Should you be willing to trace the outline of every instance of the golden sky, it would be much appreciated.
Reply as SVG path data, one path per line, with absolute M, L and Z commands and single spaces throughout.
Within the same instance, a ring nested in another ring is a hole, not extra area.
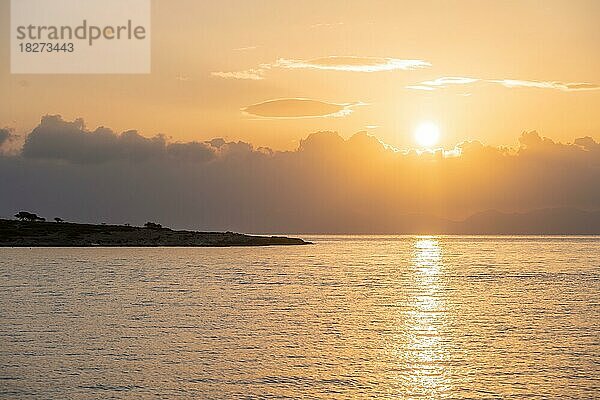
M 415 148 L 414 131 L 419 124 L 429 120 L 440 128 L 440 145 L 449 149 L 459 142 L 475 139 L 490 145 L 514 145 L 521 132 L 535 130 L 556 141 L 569 142 L 584 135 L 600 139 L 600 47 L 600 1 L 281 1 L 230 1 L 156 0 L 152 2 L 152 73 L 147 75 L 10 75 L 8 52 L 9 0 L 0 0 L 0 25 L 4 33 L 0 39 L 0 125 L 24 134 L 36 126 L 43 114 L 59 114 L 68 120 L 83 117 L 88 127 L 107 126 L 117 131 L 136 129 L 148 137 L 162 132 L 176 141 L 206 140 L 217 136 L 278 149 L 294 149 L 309 133 L 322 130 L 337 131 L 344 139 L 363 129 L 396 148 Z

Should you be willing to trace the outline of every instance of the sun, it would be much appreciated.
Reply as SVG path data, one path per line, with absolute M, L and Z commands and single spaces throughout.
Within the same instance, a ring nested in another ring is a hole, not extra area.
M 427 121 L 429 122 L 423 122 L 417 126 L 414 135 L 416 141 L 421 147 L 429 148 L 437 144 L 439 140 L 440 135 L 440 131 L 438 126 L 435 123 Z

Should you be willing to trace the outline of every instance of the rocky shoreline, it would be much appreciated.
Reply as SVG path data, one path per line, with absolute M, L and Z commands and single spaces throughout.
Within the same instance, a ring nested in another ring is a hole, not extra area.
M 185 247 L 220 247 L 243 246 L 306 245 L 311 243 L 301 239 L 278 236 L 258 236 L 229 232 L 211 232 L 179 231 L 166 228 L 146 228 L 121 225 L 103 225 L 57 222 L 35 222 L 0 219 L 0 247 L 89 247 L 93 246 L 122 247 L 153 247 L 162 246 Z

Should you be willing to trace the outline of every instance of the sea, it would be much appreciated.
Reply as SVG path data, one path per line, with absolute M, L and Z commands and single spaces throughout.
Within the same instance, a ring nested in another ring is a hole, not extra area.
M 204 248 L 0 248 L 0 399 L 422 399 L 600 399 L 600 236 L 575 237 L 547 236 L 299 236 L 315 243 L 307 246 Z

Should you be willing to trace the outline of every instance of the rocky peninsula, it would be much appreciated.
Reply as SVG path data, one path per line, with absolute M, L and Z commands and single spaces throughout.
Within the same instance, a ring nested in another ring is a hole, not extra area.
M 311 243 L 301 239 L 278 236 L 259 236 L 228 232 L 203 232 L 179 230 L 172 230 L 153 223 L 144 227 L 138 227 L 123 225 L 104 225 L 58 222 L 32 221 L 23 221 L 0 219 L 0 247 L 78 247 L 99 246 L 140 247 L 172 246 L 181 247 L 218 247 L 241 246 L 303 245 Z

